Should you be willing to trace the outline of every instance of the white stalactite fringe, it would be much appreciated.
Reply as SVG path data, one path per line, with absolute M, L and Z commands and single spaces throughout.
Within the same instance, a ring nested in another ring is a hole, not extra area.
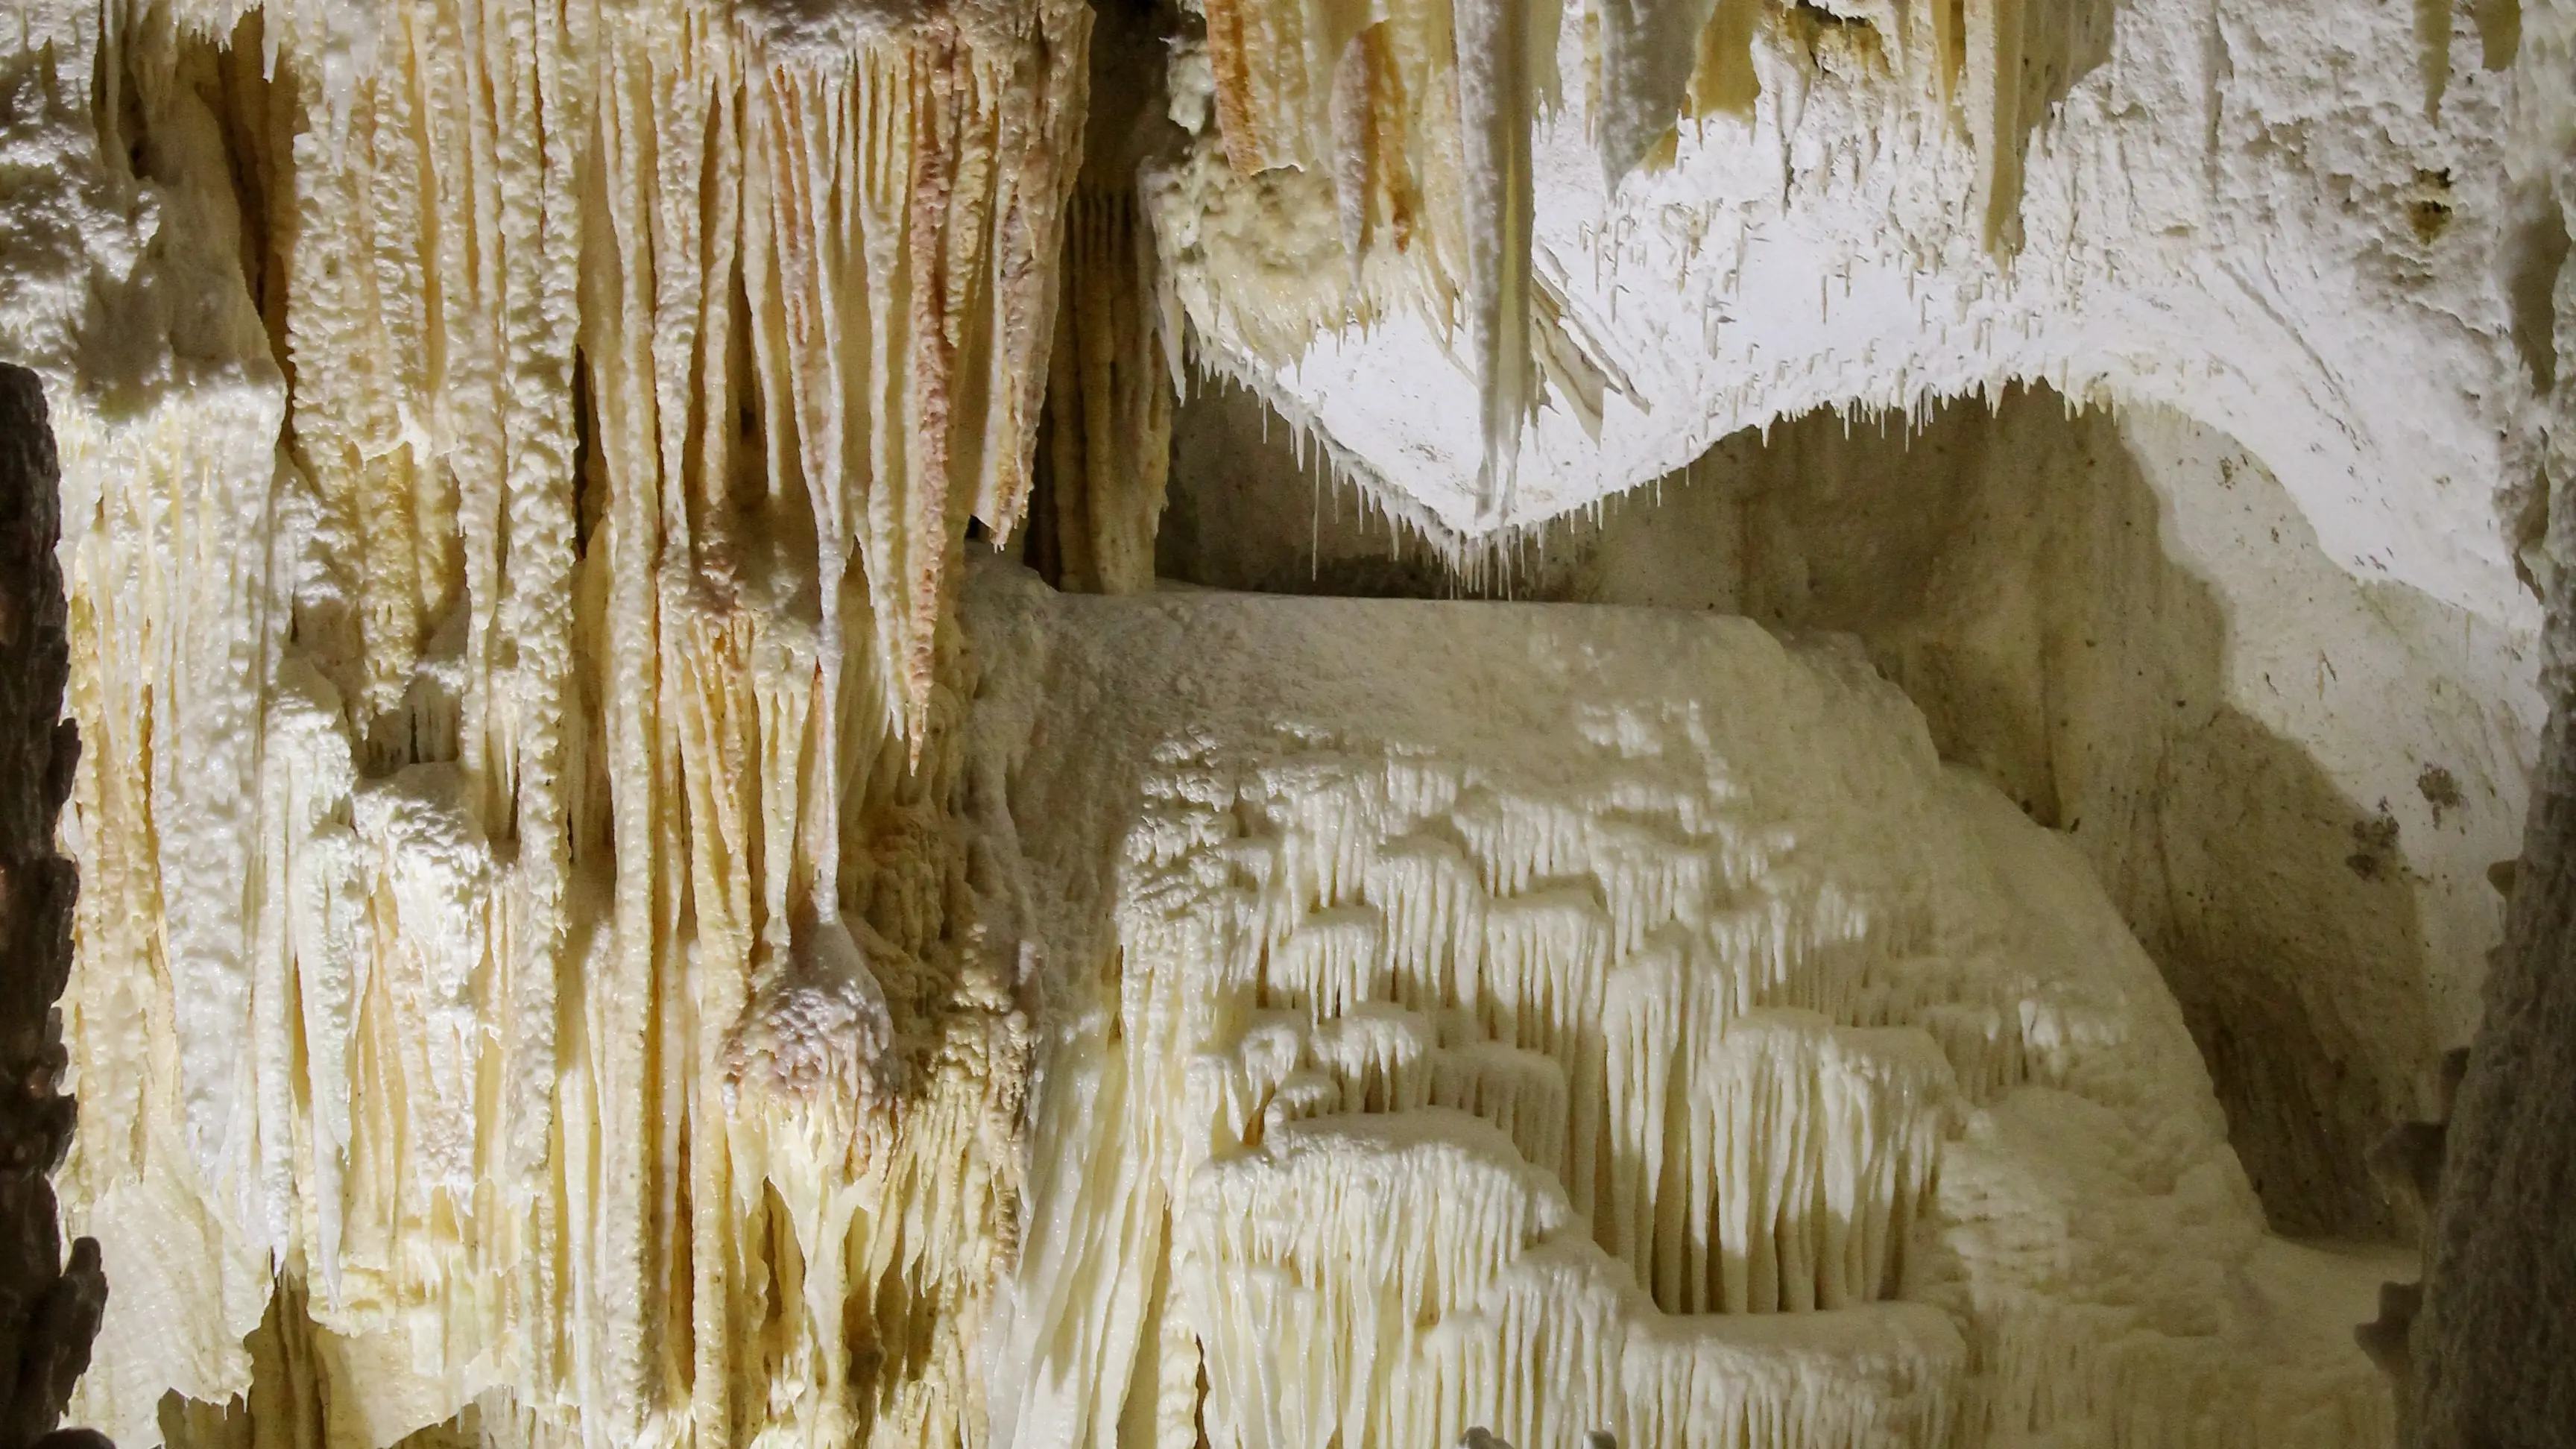
M 217 1406 L 274 1370 L 253 1398 L 337 1444 L 380 1444 L 468 1412 L 484 1434 L 533 1443 L 982 1442 L 968 1355 L 1014 1232 L 1012 1135 L 1027 1053 L 1008 954 L 986 943 L 953 804 L 961 659 L 943 624 L 969 511 L 1006 534 L 1024 507 L 1067 197 L 1079 159 L 1088 11 L 1058 0 L 797 47 L 701 7 L 558 0 L 412 0 L 363 16 L 311 5 L 226 17 L 107 16 L 100 74 L 133 94 L 142 188 L 164 207 L 149 262 L 162 280 L 110 334 L 159 342 L 171 381 L 146 409 L 83 402 L 117 381 L 66 376 L 58 390 L 82 757 L 68 833 L 85 875 L 66 1028 L 93 1107 L 62 1176 L 66 1219 L 119 1255 L 116 1301 L 75 1413 L 137 1449 L 160 1440 L 165 1391 L 199 1402 L 173 1422 L 229 1436 Z
M 1482 451 L 1477 484 L 1480 519 L 1498 525 L 1510 512 L 1522 430 L 1535 400 L 1530 334 L 1532 229 L 1534 216 L 1530 148 L 1535 96 L 1532 53 L 1553 42 L 1553 33 L 1536 35 L 1531 15 L 1555 9 L 1531 0 L 1456 0 L 1453 10 L 1457 49 L 1458 103 L 1465 196 L 1466 314 L 1469 351 L 1480 394 Z

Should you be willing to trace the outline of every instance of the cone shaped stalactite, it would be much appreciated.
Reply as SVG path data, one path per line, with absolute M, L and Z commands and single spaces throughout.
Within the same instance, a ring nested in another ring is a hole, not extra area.
M 970 506 L 1005 535 L 1020 519 L 1042 380 L 1055 247 L 1081 113 L 1079 48 L 1059 42 L 1037 54 L 993 53 L 946 35 L 923 44 L 865 50 L 842 75 L 775 66 L 751 88 L 747 187 L 767 203 L 755 235 L 755 315 L 778 314 L 784 325 L 753 339 L 764 383 L 781 391 L 800 446 L 792 461 L 810 498 L 820 575 L 829 580 L 862 563 L 890 723 L 915 740 L 928 711 L 933 633 Z M 821 609 L 824 648 L 841 649 L 839 604 Z
M 1536 0 L 1458 0 L 1453 13 L 1458 52 L 1458 97 L 1466 211 L 1466 329 L 1480 396 L 1483 453 L 1478 477 L 1479 513 L 1498 523 L 1509 513 L 1524 423 L 1535 402 L 1530 343 L 1532 191 L 1530 136 L 1535 98 L 1533 55 L 1546 38 L 1534 34 L 1533 15 L 1555 9 Z
M 1681 116 L 1697 69 L 1708 64 L 1719 70 L 1746 61 L 1737 47 L 1750 42 L 1749 31 L 1738 39 L 1714 22 L 1720 0 L 1595 0 L 1599 87 L 1596 95 L 1594 120 L 1606 183 L 1613 189 L 1660 144 Z

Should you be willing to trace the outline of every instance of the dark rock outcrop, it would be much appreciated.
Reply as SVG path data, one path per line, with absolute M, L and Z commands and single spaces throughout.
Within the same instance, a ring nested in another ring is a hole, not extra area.
M 65 594 L 54 551 L 59 521 L 56 463 L 39 383 L 28 371 L 0 366 L 0 1396 L 0 1449 L 47 1443 L 50 1449 L 106 1442 L 92 1431 L 56 1431 L 71 1390 L 87 1364 L 107 1293 L 97 1242 L 84 1238 L 63 1253 L 50 1177 L 70 1143 L 75 1103 L 56 1088 L 67 1059 L 54 1006 L 69 973 L 76 867 L 55 851 L 55 824 L 71 785 L 79 738 L 62 713 L 68 666 Z

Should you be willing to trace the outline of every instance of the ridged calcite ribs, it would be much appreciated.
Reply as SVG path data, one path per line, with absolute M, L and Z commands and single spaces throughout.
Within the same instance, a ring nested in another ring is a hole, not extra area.
M 1167 333 L 1158 314 L 1151 238 L 1131 190 L 1086 186 L 1077 190 L 1068 213 L 1061 301 L 1040 467 L 1047 516 L 1034 521 L 1035 553 L 1046 575 L 1067 590 L 1106 593 L 1150 592 L 1155 583 L 1155 540 L 1166 491 L 1174 401 L 1173 361 L 1180 339 Z
M 1023 510 L 1053 323 L 1063 207 L 1079 157 L 1089 13 L 1067 1 L 822 17 L 663 3 L 426 0 L 215 15 L 109 9 L 92 31 L 103 169 L 125 149 L 161 207 L 146 262 L 180 298 L 173 351 L 210 376 L 198 387 L 60 385 L 82 762 L 71 828 L 87 866 L 66 1019 L 88 1124 L 63 1175 L 67 1219 L 119 1261 L 108 1328 L 76 1413 L 135 1446 L 175 1429 L 379 1444 L 452 1418 L 526 1440 L 716 1444 L 980 1439 L 966 1367 L 1015 1218 L 1010 1135 L 1022 1084 L 1016 957 L 988 944 L 951 809 L 962 658 L 942 623 L 970 516 L 1007 535 Z M 219 1423 L 260 1362 L 264 1413 Z

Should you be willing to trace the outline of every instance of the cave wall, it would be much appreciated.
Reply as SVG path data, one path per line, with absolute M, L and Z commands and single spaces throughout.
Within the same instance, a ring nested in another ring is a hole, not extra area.
M 2551 708 L 2518 863 L 2506 939 L 2485 985 L 2482 1022 L 2432 1163 L 2435 1190 L 2419 1312 L 2396 1322 L 2412 1384 L 2412 1441 L 2429 1449 L 2576 1445 L 2576 1217 L 2564 1209 L 2576 1188 L 2576 853 L 2576 578 L 2565 565 L 2576 556 L 2576 514 L 2566 486 L 2576 475 L 2576 380 L 2562 363 L 2576 342 L 2576 270 L 2564 265 L 2565 219 L 2576 205 L 2576 89 L 2562 84 L 2528 116 L 2527 133 L 2549 211 L 2535 219 L 2539 255 L 2557 254 L 2555 270 L 2537 269 L 2526 299 L 2524 335 L 2553 363 L 2540 435 L 2551 496 L 2549 601 L 2544 692 Z M 2563 78 L 2576 69 L 2576 4 L 2541 0 L 2523 12 L 2526 52 Z

